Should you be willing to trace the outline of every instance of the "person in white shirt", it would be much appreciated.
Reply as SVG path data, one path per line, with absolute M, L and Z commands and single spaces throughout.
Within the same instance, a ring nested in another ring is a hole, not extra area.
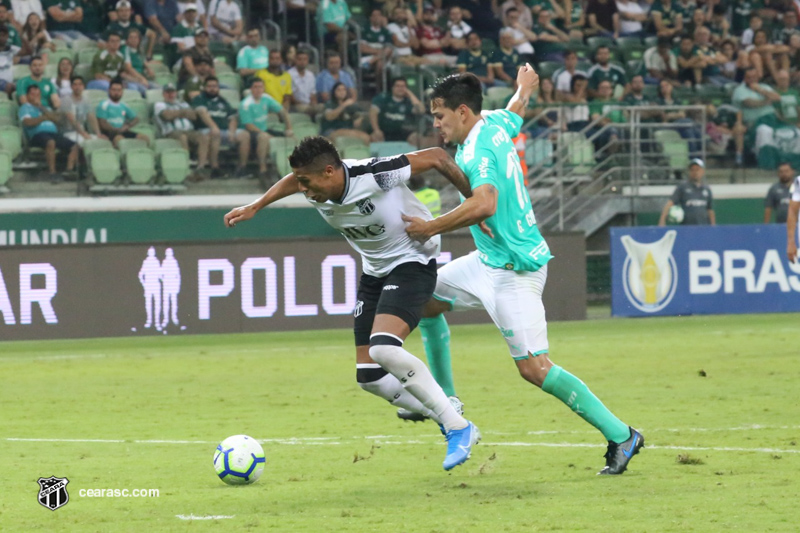
M 427 59 L 413 54 L 413 49 L 419 48 L 419 41 L 415 30 L 410 27 L 408 20 L 408 10 L 401 7 L 396 7 L 393 12 L 392 22 L 387 25 L 387 29 L 392 36 L 394 51 L 393 55 L 396 62 L 413 66 L 430 63 Z
M 508 25 L 500 31 L 510 32 L 513 36 L 515 50 L 520 54 L 534 54 L 534 48 L 531 42 L 537 40 L 537 35 L 529 29 L 524 27 L 520 22 L 520 12 L 515 6 L 506 11 L 506 20 Z
M 291 68 L 288 72 L 292 80 L 292 104 L 291 109 L 296 112 L 307 113 L 314 116 L 319 110 L 316 88 L 316 76 L 307 67 L 309 63 L 309 55 L 307 51 L 299 50 L 295 58 L 295 66 Z
M 215 41 L 221 41 L 229 44 L 242 39 L 243 27 L 243 20 L 240 5 L 234 0 L 211 0 L 208 13 L 209 17 L 209 30 L 211 39 Z
M 194 123 L 197 119 L 197 113 L 183 100 L 178 100 L 175 85 L 168 84 L 163 87 L 163 101 L 155 103 L 153 114 L 162 136 L 178 140 L 185 150 L 189 151 L 190 143 L 197 146 L 198 171 L 205 171 L 208 161 L 209 144 L 210 136 L 194 129 Z
M 450 53 L 457 52 L 461 50 L 467 49 L 466 36 L 473 31 L 471 26 L 463 20 L 463 13 L 460 7 L 454 6 L 450 8 L 448 23 L 447 21 L 448 32 L 450 36 Z
M 616 0 L 617 9 L 619 13 L 620 21 L 620 36 L 624 37 L 629 36 L 633 37 L 642 35 L 643 27 L 643 22 L 647 21 L 648 17 L 644 10 L 637 2 L 630 0 Z

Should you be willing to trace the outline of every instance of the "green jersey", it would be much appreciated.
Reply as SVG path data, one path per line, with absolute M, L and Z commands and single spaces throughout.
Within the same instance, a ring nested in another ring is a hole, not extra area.
M 50 7 L 58 7 L 63 11 L 67 13 L 76 11 L 79 8 L 83 8 L 81 0 L 45 0 L 41 3 L 46 14 Z M 52 17 L 48 13 L 46 17 L 47 21 L 47 29 L 52 32 L 76 30 L 80 30 L 80 24 L 73 22 L 58 22 Z
M 393 41 L 390 32 L 384 27 L 375 28 L 368 24 L 363 28 L 361 35 L 361 41 L 366 43 L 371 46 L 375 47 L 379 47 L 391 45 Z
M 114 33 L 119 34 L 123 43 L 126 41 L 129 33 L 132 29 L 138 30 L 143 40 L 144 39 L 147 29 L 144 25 L 138 24 L 134 21 L 130 21 L 126 24 L 116 21 L 109 24 L 106 30 L 103 34 L 103 40 L 107 42 L 109 34 Z
M 255 101 L 252 96 L 249 96 L 242 101 L 239 110 L 239 118 L 242 125 L 252 124 L 257 127 L 260 131 L 267 131 L 268 115 L 270 112 L 279 113 L 283 110 L 282 106 L 267 94 L 263 94 L 259 101 Z
M 51 107 L 51 98 L 53 94 L 58 94 L 58 90 L 57 88 L 50 78 L 43 78 L 38 81 L 34 80 L 31 76 L 26 76 L 18 81 L 16 85 L 16 89 L 18 97 L 25 95 L 29 86 L 36 85 L 40 88 L 41 94 L 41 102 L 46 106 Z
M 232 107 L 225 99 L 218 95 L 214 98 L 209 98 L 205 92 L 202 92 L 192 100 L 191 105 L 193 109 L 205 108 L 210 117 L 221 130 L 227 129 L 230 125 L 230 120 L 236 117 L 236 112 Z M 196 129 L 203 129 L 207 127 L 199 118 L 195 123 Z
M 509 53 L 505 52 L 502 48 L 499 47 L 494 50 L 492 57 L 492 64 L 496 66 L 500 65 L 505 73 L 513 79 L 516 79 L 518 68 L 524 64 L 521 59 L 519 54 L 513 47 Z
M 494 268 L 519 271 L 537 271 L 552 258 L 549 248 L 538 228 L 528 192 L 526 188 L 518 154 L 511 139 L 519 134 L 523 119 L 517 115 L 504 109 L 482 112 L 483 119 L 474 126 L 463 143 L 458 148 L 455 161 L 468 178 L 472 189 L 488 184 L 493 186 L 498 192 L 496 213 L 485 221 L 494 235 L 494 239 L 487 236 L 476 226 L 469 227 L 483 263 Z
M 6 26 L 8 30 L 9 34 L 8 43 L 17 47 L 21 47 L 21 39 L 18 32 L 11 24 L 7 24 Z
M 800 94 L 796 89 L 790 88 L 785 91 L 776 90 L 777 94 L 781 96 L 779 101 L 772 104 L 782 120 L 793 123 L 797 122 L 798 118 L 798 107 L 800 107 Z
M 620 66 L 613 64 L 608 64 L 604 69 L 600 64 L 596 64 L 588 70 L 588 85 L 591 90 L 596 90 L 602 81 L 610 81 L 612 86 L 621 85 L 625 85 L 627 82 L 626 72 Z
M 127 123 L 135 119 L 138 115 L 128 105 L 121 101 L 117 103 L 112 102 L 109 98 L 97 105 L 95 113 L 97 118 L 106 120 L 111 127 L 118 129 L 122 127 Z
M 458 66 L 465 66 L 467 72 L 471 72 L 477 76 L 487 76 L 488 67 L 491 63 L 487 54 L 481 50 L 479 50 L 474 52 L 470 50 L 461 50 L 457 58 L 457 62 Z
M 379 112 L 378 117 L 379 128 L 385 133 L 394 134 L 399 134 L 407 130 L 413 123 L 413 105 L 409 98 L 405 97 L 398 101 L 389 93 L 382 93 L 373 98 L 372 105 L 377 108 Z
M 597 114 L 606 117 L 614 123 L 622 123 L 626 122 L 624 115 L 621 109 L 612 109 L 613 107 L 620 106 L 620 102 L 609 99 L 610 100 L 604 100 L 594 99 L 589 104 L 590 116 L 592 117 Z
M 254 48 L 249 46 L 242 47 L 237 55 L 236 62 L 237 69 L 253 69 L 257 70 L 266 69 L 268 65 L 268 49 L 264 46 L 260 45 Z
M 140 74 L 145 75 L 144 68 L 145 64 L 144 60 L 138 50 L 133 49 L 126 45 L 125 45 L 120 49 L 126 63 L 131 63 L 133 69 Z
M 93 77 L 100 73 L 112 79 L 119 76 L 124 68 L 125 58 L 121 52 L 112 53 L 107 50 L 102 50 L 97 53 L 94 58 L 91 67 L 91 72 Z

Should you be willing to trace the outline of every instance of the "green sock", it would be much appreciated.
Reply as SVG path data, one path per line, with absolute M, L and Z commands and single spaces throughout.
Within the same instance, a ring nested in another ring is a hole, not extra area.
M 626 441 L 631 437 L 629 427 L 612 414 L 604 405 L 589 389 L 582 381 L 562 368 L 554 365 L 549 371 L 542 385 L 542 390 L 554 396 L 562 401 L 583 419 L 602 432 L 607 440 L 619 443 Z
M 420 322 L 419 326 L 430 370 L 435 380 L 442 388 L 447 396 L 456 396 L 453 380 L 450 351 L 450 331 L 444 315 L 441 314 L 433 318 L 423 318 Z

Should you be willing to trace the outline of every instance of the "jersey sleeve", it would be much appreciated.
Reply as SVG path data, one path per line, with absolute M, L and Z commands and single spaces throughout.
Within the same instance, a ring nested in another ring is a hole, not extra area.
M 284 108 L 274 99 L 270 95 L 265 94 L 261 97 L 267 99 L 267 112 L 280 113 Z
M 670 199 L 674 205 L 682 206 L 682 190 L 681 186 L 677 186 L 673 192 L 671 197 Z
M 505 109 L 498 109 L 500 110 L 482 111 L 482 116 L 487 124 L 497 126 L 504 130 L 512 139 L 518 135 L 523 122 L 523 119 L 517 114 Z
M 800 176 L 797 176 L 795 179 L 793 184 L 790 190 L 791 196 L 791 201 L 796 202 L 800 202 Z
M 707 202 L 707 209 L 709 210 L 713 209 L 713 194 L 710 188 L 706 186 L 706 190 L 708 191 Z
M 388 191 L 393 188 L 408 181 L 411 176 L 411 165 L 405 154 L 391 157 L 366 160 L 366 165 L 370 167 L 370 171 L 379 187 L 384 191 Z
M 475 156 L 470 162 L 467 167 L 466 172 L 470 185 L 473 190 L 483 185 L 490 185 L 499 190 L 498 175 L 498 164 L 495 152 L 487 148 L 484 147 L 475 149 Z

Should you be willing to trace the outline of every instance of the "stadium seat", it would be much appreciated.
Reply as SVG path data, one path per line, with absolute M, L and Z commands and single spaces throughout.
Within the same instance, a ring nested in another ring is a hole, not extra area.
M 567 147 L 567 152 L 568 156 L 567 161 L 570 166 L 582 168 L 593 166 L 595 162 L 594 151 L 594 147 L 592 143 L 588 141 L 583 133 L 575 132 L 566 132 L 561 134 L 561 145 Z
M 12 166 L 13 158 L 11 152 L 4 150 L 0 150 L 0 186 L 4 186 L 6 184 L 13 174 L 13 170 Z
M 172 139 L 157 139 L 154 146 L 158 159 L 159 167 L 166 183 L 171 184 L 179 184 L 183 182 L 190 173 L 189 158 L 189 153 L 182 146 L 179 141 Z
M 643 61 L 639 59 L 634 59 L 626 61 L 626 73 L 629 79 L 637 75 L 645 75 L 646 72 Z
M 68 50 L 69 48 L 69 44 L 65 41 L 61 39 L 56 38 L 52 38 L 50 42 L 55 46 L 57 51 L 60 50 Z
M 86 89 L 83 94 L 84 97 L 90 105 L 90 108 L 93 112 L 99 104 L 108 98 L 107 92 L 97 89 Z
M 164 85 L 171 84 L 177 85 L 177 74 L 166 72 L 168 73 L 155 73 L 155 83 L 163 87 Z
M 169 73 L 170 70 L 163 62 L 155 60 L 147 62 L 147 65 L 151 70 L 154 74 L 162 74 Z
M 127 103 L 134 100 L 143 100 L 141 93 L 137 90 L 133 89 L 124 89 L 122 98 L 121 100 Z
M 585 40 L 587 44 L 594 52 L 598 47 L 603 46 L 614 47 L 614 39 L 607 37 L 590 37 Z
M 220 89 L 220 95 L 230 104 L 233 109 L 238 110 L 241 102 L 239 91 L 232 89 Z
M 373 156 L 378 157 L 388 157 L 404 153 L 416 151 L 417 148 L 406 142 L 401 141 L 399 142 L 378 142 L 370 144 L 370 151 Z
M 295 128 L 301 124 L 311 123 L 312 121 L 311 117 L 306 113 L 290 112 L 289 117 L 292 124 Z
M 536 69 L 541 79 L 547 78 L 551 78 L 554 72 L 564 65 L 562 62 L 552 61 L 541 61 Z
M 647 48 L 650 48 L 658 45 L 658 36 L 654 35 L 655 36 L 649 36 L 644 39 L 644 43 Z
M 222 72 L 217 75 L 220 85 L 227 87 L 229 89 L 236 90 L 237 92 L 241 90 L 241 77 L 237 74 L 233 72 Z
M 92 40 L 82 39 L 78 40 L 72 41 L 71 46 L 72 50 L 77 51 L 81 51 L 85 49 L 98 49 L 97 42 Z
M 18 107 L 16 102 L 8 100 L 0 100 L 0 117 L 7 117 L 11 119 L 9 123 L 16 126 L 17 121 L 17 117 Z
M 125 103 L 135 112 L 140 119 L 141 122 L 148 122 L 150 114 L 150 109 L 146 101 L 140 98 L 137 100 L 132 100 Z
M 581 72 L 587 73 L 592 66 L 592 62 L 590 60 L 586 59 L 579 59 L 578 64 L 577 62 L 576 70 L 583 71 Z
M 56 77 L 57 73 L 57 64 L 52 63 L 48 63 L 44 68 L 44 72 L 43 76 L 47 79 L 52 79 Z
M 645 46 L 644 45 L 639 37 L 619 37 L 617 40 L 617 44 L 620 48 L 625 49 L 632 48 Z
M 363 145 L 352 145 L 345 148 L 342 152 L 342 157 L 348 159 L 367 159 L 373 157 L 369 146 Z
M 15 126 L 0 126 L 0 149 L 7 151 L 11 154 L 12 159 L 16 159 L 22 152 L 22 130 Z
M 74 65 L 73 72 L 73 76 L 81 76 L 86 80 L 90 80 L 91 76 L 91 65 L 83 64 L 78 64 Z
M 320 132 L 319 125 L 312 122 L 305 123 L 301 123 L 296 125 L 292 123 L 293 126 L 294 138 L 299 141 L 307 137 L 319 135 Z
M 270 141 L 270 153 L 274 153 L 278 151 L 287 151 L 291 152 L 298 144 L 298 140 L 294 138 L 280 137 L 273 137 Z
M 217 76 L 218 76 L 224 73 L 235 73 L 232 67 L 224 61 L 215 60 L 214 66 Z
M 156 140 L 157 136 L 157 129 L 154 125 L 140 122 L 130 130 L 136 133 L 140 133 L 146 135 L 150 141 L 151 146 Z
M 339 151 L 344 151 L 347 147 L 355 145 L 368 146 L 360 138 L 356 137 L 340 136 L 336 138 L 335 143 L 336 146 Z
M 75 52 L 71 50 L 67 49 L 58 49 L 54 52 L 48 52 L 48 65 L 52 65 L 57 66 L 61 59 L 67 58 L 75 64 Z
M 148 89 L 146 92 L 146 101 L 148 105 L 152 106 L 156 103 L 164 101 L 163 98 L 163 89 Z
M 78 53 L 78 63 L 83 64 L 91 65 L 95 56 L 100 49 L 96 48 L 87 48 L 81 49 Z
M 86 157 L 89 157 L 93 151 L 97 149 L 108 148 L 113 149 L 113 145 L 110 140 L 104 139 L 89 139 L 83 142 L 81 147 Z
M 13 65 L 12 70 L 12 75 L 14 81 L 21 79 L 30 74 L 30 69 L 29 65 L 25 64 L 16 64 L 18 65 Z
M 108 147 L 99 147 L 92 150 L 87 158 L 90 174 L 98 184 L 110 184 L 117 180 L 122 174 L 120 165 L 119 154 L 115 149 Z
M 688 167 L 689 161 L 689 153 L 688 142 L 680 136 L 677 131 L 669 129 L 655 131 L 655 139 L 657 143 L 661 145 L 661 149 L 664 156 L 668 159 L 670 168 L 674 170 L 684 170 Z
M 124 165 L 131 182 L 137 184 L 145 184 L 153 180 L 157 176 L 155 156 L 154 152 L 142 141 L 137 141 L 142 144 L 129 148 L 123 155 Z
M 514 89 L 507 87 L 493 87 L 488 89 L 486 98 L 489 102 L 491 106 L 491 109 L 496 109 L 503 108 L 514 93 Z

